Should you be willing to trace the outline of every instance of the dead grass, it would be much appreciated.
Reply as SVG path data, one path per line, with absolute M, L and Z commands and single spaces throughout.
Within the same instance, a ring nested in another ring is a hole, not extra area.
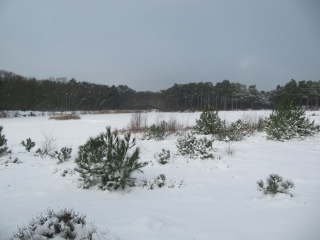
M 81 119 L 81 117 L 75 113 L 70 113 L 72 114 L 62 114 L 51 116 L 50 115 L 49 120 L 76 120 Z

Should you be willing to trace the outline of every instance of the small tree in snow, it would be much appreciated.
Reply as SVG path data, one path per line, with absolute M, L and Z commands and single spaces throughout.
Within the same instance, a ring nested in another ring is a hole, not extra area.
M 135 139 L 131 137 L 130 133 L 126 134 L 122 140 L 116 133 L 111 133 L 110 127 L 107 127 L 107 131 L 94 138 L 90 138 L 84 145 L 80 146 L 76 162 L 78 166 L 75 170 L 80 173 L 80 179 L 83 183 L 83 188 L 88 188 L 96 186 L 103 190 L 107 189 L 112 190 L 123 189 L 127 186 L 134 186 L 134 179 L 131 174 L 136 171 L 142 172 L 141 168 L 147 164 L 146 162 L 142 163 L 138 162 L 140 150 L 137 146 L 134 150 L 135 143 Z
M 71 157 L 72 148 L 64 147 L 62 148 L 61 148 L 60 152 L 56 151 L 55 152 L 55 156 L 57 157 L 58 161 L 58 163 L 61 163 L 69 160 Z
M 168 150 L 162 149 L 162 152 L 154 154 L 154 156 L 158 161 L 159 163 L 163 165 L 169 162 L 170 154 L 170 150 Z
M 11 152 L 8 150 L 7 143 L 7 138 L 6 140 L 5 135 L 2 134 L 3 127 L 1 125 L 0 128 L 0 157 L 9 153 Z
M 258 188 L 258 190 L 263 192 L 266 195 L 271 195 L 273 196 L 279 193 L 290 194 L 292 197 L 293 195 L 289 193 L 289 189 L 294 187 L 294 183 L 290 180 L 286 180 L 284 181 L 282 177 L 277 174 L 270 174 L 269 178 L 265 179 L 267 180 L 266 185 L 268 186 L 265 186 L 264 182 L 261 180 L 257 182 Z
M 201 114 L 199 120 L 196 120 L 196 124 L 195 128 L 196 132 L 204 134 L 214 134 L 219 133 L 222 131 L 223 127 L 223 122 L 218 115 L 218 114 L 219 113 L 209 106 L 208 108 L 207 106 Z
M 35 146 L 35 142 L 33 142 L 29 137 L 27 140 L 26 138 L 26 142 L 24 141 L 21 142 L 21 146 L 22 144 L 29 153 L 31 149 Z
M 295 106 L 291 100 L 286 100 L 284 103 L 274 110 L 270 116 L 270 120 L 266 128 L 267 136 L 268 134 L 268 139 L 273 139 L 281 141 L 291 139 L 297 137 L 303 137 L 314 134 L 320 131 L 320 126 L 315 126 L 314 121 L 310 123 L 310 120 L 306 118 L 304 110 L 300 106 Z
M 208 140 L 208 139 L 204 137 L 204 138 L 197 139 L 194 134 L 195 133 L 188 133 L 183 136 L 178 138 L 177 141 L 176 145 L 180 154 L 184 156 L 184 155 L 188 155 L 191 158 L 202 158 L 200 159 L 214 158 L 214 156 L 211 151 L 213 150 L 213 145 L 212 147 L 213 140 Z

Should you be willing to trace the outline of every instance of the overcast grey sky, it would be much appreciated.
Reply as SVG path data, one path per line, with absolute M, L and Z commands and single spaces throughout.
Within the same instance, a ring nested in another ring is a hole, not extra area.
M 156 91 L 171 87 L 174 83 L 203 82 L 217 82 L 226 79 L 248 85 L 256 84 L 259 90 L 270 90 L 293 79 L 298 80 L 320 80 L 320 0 L 162 0 L 97 0 L 93 1 L 75 0 L 0 0 L 0 69 L 10 71 L 24 76 L 45 79 L 51 77 L 62 77 L 73 78 L 77 80 L 109 85 L 127 85 L 136 90 L 147 90 Z

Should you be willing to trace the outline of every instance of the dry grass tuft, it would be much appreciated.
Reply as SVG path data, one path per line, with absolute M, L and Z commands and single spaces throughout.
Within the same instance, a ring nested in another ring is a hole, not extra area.
M 81 117 L 75 113 L 70 113 L 72 114 L 63 114 L 51 116 L 50 115 L 49 120 L 76 120 L 81 119 Z

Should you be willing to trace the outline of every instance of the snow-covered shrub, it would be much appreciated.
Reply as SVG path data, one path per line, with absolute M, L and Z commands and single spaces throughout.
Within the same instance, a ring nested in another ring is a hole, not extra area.
M 178 138 L 176 144 L 178 151 L 182 156 L 187 155 L 191 158 L 198 158 L 198 157 L 202 159 L 210 158 L 214 158 L 214 156 L 211 152 L 213 149 L 213 145 L 212 147 L 213 140 L 208 140 L 206 137 L 197 139 L 194 133 L 187 133 L 183 136 Z
M 312 135 L 320 131 L 320 126 L 315 126 L 314 121 L 310 122 L 310 120 L 306 117 L 305 112 L 300 106 L 295 106 L 291 100 L 286 100 L 285 102 L 274 110 L 270 116 L 270 120 L 266 128 L 267 136 L 268 139 L 272 139 L 281 141 L 290 139 L 295 138 L 302 138 L 309 135 Z
M 210 107 L 206 107 L 200 116 L 200 119 L 196 121 L 195 129 L 197 133 L 204 134 L 216 134 L 221 132 L 223 128 L 224 123 L 223 122 L 218 115 L 218 114 L 219 113 L 209 106 Z
M 266 180 L 266 185 L 268 186 L 265 186 L 264 182 L 261 180 L 257 182 L 258 188 L 258 190 L 263 192 L 266 195 L 270 195 L 274 196 L 278 193 L 290 194 L 289 195 L 293 196 L 293 195 L 289 193 L 289 189 L 294 187 L 294 183 L 290 180 L 286 180 L 284 181 L 282 177 L 277 174 L 270 174 L 270 175 Z
M 144 162 L 138 162 L 139 158 L 140 149 L 137 147 L 133 149 L 135 145 L 135 138 L 132 138 L 130 133 L 125 134 L 124 138 L 120 138 L 116 133 L 111 133 L 110 127 L 107 127 L 106 132 L 101 134 L 94 138 L 90 138 L 85 144 L 79 147 L 78 156 L 75 161 L 78 166 L 75 170 L 80 173 L 80 179 L 83 188 L 88 188 L 96 186 L 103 190 L 112 190 L 123 189 L 127 186 L 134 186 L 135 179 L 132 177 L 132 173 L 136 171 L 142 172 L 141 169 L 148 163 Z
M 19 164 L 22 163 L 19 159 L 18 157 L 13 158 L 11 155 L 7 158 L 0 159 L 0 165 L 5 164 L 3 165 L 8 166 L 9 163 Z
M 161 164 L 165 164 L 169 162 L 168 159 L 169 161 L 170 155 L 170 150 L 161 149 L 163 150 L 159 153 L 154 154 L 154 156 L 158 161 Z
M 106 232 L 103 233 L 97 229 L 97 228 L 93 223 L 87 224 L 85 215 L 79 213 L 75 213 L 74 209 L 65 209 L 57 211 L 51 210 L 53 209 L 49 209 L 44 213 L 39 215 L 31 220 L 28 225 L 22 227 L 18 227 L 18 230 L 10 237 L 6 240 L 23 240 L 58 239 L 67 239 L 74 240 L 89 239 L 93 240 L 104 239 L 109 239 Z
M 58 163 L 61 163 L 66 161 L 70 159 L 71 157 L 72 148 L 64 147 L 62 148 L 61 148 L 60 152 L 56 151 L 55 152 L 56 156 L 58 159 Z
M 235 122 L 231 123 L 230 126 L 226 126 L 225 124 L 222 130 L 218 135 L 217 138 L 222 141 L 241 141 L 245 135 L 246 136 L 247 136 L 251 134 L 254 130 L 253 130 L 251 125 L 250 124 L 239 119 Z
M 29 153 L 31 149 L 35 146 L 35 142 L 34 142 L 29 138 L 25 140 L 27 141 L 25 143 L 24 139 L 21 143 L 21 146 L 22 144 Z
M 11 152 L 8 150 L 7 143 L 7 139 L 6 139 L 4 134 L 2 134 L 3 127 L 1 125 L 0 128 L 0 157 L 5 155 Z
M 162 121 L 158 124 L 154 124 L 147 128 L 144 133 L 143 138 L 147 140 L 154 139 L 158 141 L 163 140 L 166 136 L 166 131 L 167 123 L 164 121 Z
M 140 181 L 141 182 L 137 183 L 137 187 L 146 188 L 149 190 L 153 190 L 159 188 L 167 187 L 168 188 L 173 188 L 177 187 L 180 188 L 183 183 L 183 181 L 172 180 L 168 180 L 166 176 L 164 174 L 160 174 L 152 180 L 150 181 L 145 179 Z

